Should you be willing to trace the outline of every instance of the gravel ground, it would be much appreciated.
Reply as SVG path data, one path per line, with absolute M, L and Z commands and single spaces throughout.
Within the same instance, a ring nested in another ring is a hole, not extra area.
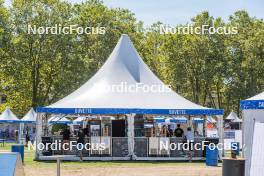
M 115 166 L 107 167 L 91 166 L 85 167 L 85 163 L 83 166 L 62 166 L 61 171 L 61 176 L 221 176 L 221 167 L 216 167 L 196 166 L 194 165 L 190 166 L 189 167 L 187 163 L 186 166 L 148 166 L 144 167 L 140 166 Z M 46 168 L 33 168 L 30 166 L 24 166 L 26 176 L 56 176 L 56 166 L 54 163 L 54 166 Z

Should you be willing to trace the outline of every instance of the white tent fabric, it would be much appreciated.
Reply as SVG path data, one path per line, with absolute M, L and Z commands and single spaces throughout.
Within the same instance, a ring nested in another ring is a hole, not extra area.
M 6 109 L 0 116 L 0 122 L 11 123 L 19 123 L 20 121 L 17 117 L 10 109 L 11 108 L 6 108 Z
M 256 95 L 252 97 L 247 99 L 248 100 L 264 100 L 264 92 L 261 93 Z
M 47 107 L 39 108 L 38 112 L 60 113 L 69 114 L 73 113 L 80 114 L 97 114 L 114 114 L 123 113 L 117 110 L 124 109 L 128 109 L 132 111 L 129 113 L 137 113 L 137 110 L 155 110 L 159 109 L 163 110 L 165 109 L 182 110 L 178 112 L 173 112 L 170 114 L 203 114 L 210 113 L 223 114 L 222 110 L 216 110 L 200 106 L 182 97 L 173 91 L 160 80 L 153 73 L 143 61 L 137 52 L 129 38 L 128 35 L 123 34 L 110 56 L 100 70 L 87 82 L 78 89 L 69 95 L 57 102 Z M 145 113 L 153 114 L 153 111 L 146 111 Z M 191 110 L 191 112 L 181 111 L 183 110 Z M 123 111 L 124 115 L 129 111 Z M 165 91 L 158 91 L 161 89 Z M 112 111 L 108 112 L 110 108 Z
M 208 116 L 207 119 L 208 122 L 211 123 L 216 123 L 217 122 L 212 116 Z
M 264 92 L 245 100 L 244 100 L 240 102 L 240 106 L 242 110 L 243 121 L 244 125 L 243 132 L 243 138 L 244 148 L 246 148 L 247 149 L 243 151 L 246 159 L 246 169 L 245 174 L 246 176 L 250 176 L 250 172 L 252 153 L 253 139 L 255 122 L 256 123 L 264 123 L 264 115 L 263 117 L 264 111 Z
M 55 116 L 51 117 L 48 121 L 48 123 L 53 124 L 69 124 L 73 122 L 71 121 L 65 117 L 58 116 Z
M 264 130 L 264 123 L 260 123 L 256 122 L 254 128 L 254 135 L 252 136 L 253 140 L 252 153 L 251 161 L 250 174 L 252 176 L 263 176 L 264 170 L 264 154 L 263 150 L 264 140 L 263 136 Z
M 32 123 L 36 122 L 37 114 L 32 107 L 28 112 L 21 120 L 21 122 L 26 123 Z
M 237 118 L 231 121 L 234 123 L 241 123 L 242 121 L 243 120 L 237 117 Z
M 87 117 L 83 116 L 79 116 L 77 119 L 73 120 L 74 125 L 75 124 L 79 124 L 86 120 Z
M 236 119 L 237 118 L 238 118 L 237 114 L 235 112 L 231 111 L 230 113 L 226 118 L 226 120 L 231 120 L 231 121 Z

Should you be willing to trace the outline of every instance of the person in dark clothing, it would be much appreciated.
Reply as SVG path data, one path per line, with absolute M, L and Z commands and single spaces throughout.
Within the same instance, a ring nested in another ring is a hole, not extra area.
M 69 141 L 70 139 L 70 137 L 71 133 L 69 128 L 67 125 L 67 128 L 62 131 L 63 141 Z
M 70 137 L 71 133 L 68 125 L 67 128 L 66 128 L 62 131 L 63 145 L 67 144 L 65 143 L 69 144 L 70 140 Z M 62 152 L 63 152 L 63 155 L 65 153 L 64 148 Z
M 172 137 L 173 135 L 173 129 L 172 131 L 170 124 L 168 127 L 167 133 L 167 137 Z
M 78 143 L 83 144 L 84 144 L 85 140 L 85 134 L 84 134 L 82 129 L 80 129 L 77 135 L 78 140 L 77 138 L 77 144 L 80 144 Z
M 82 149 L 82 145 L 86 144 L 85 143 L 85 135 L 82 129 L 80 129 L 77 136 L 77 147 L 80 147 L 78 148 L 77 149 L 77 154 L 79 154 L 80 160 L 83 161 Z
M 25 139 L 26 137 L 26 146 L 28 146 L 28 142 L 30 141 L 30 136 L 28 130 L 26 133 Z
M 176 137 L 183 137 L 184 131 L 180 128 L 180 124 L 177 124 L 177 128 L 175 129 L 174 133 Z
M 89 131 L 88 124 L 83 130 L 83 132 L 85 136 L 89 136 Z

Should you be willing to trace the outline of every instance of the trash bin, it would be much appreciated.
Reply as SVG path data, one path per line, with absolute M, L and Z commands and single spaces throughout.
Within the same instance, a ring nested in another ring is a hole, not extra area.
M 238 157 L 240 153 L 240 149 L 239 142 L 231 142 L 231 151 L 233 151 Z
M 11 152 L 15 152 L 20 153 L 22 161 L 23 163 L 24 161 L 24 145 L 19 144 L 15 144 L 11 146 Z
M 215 147 L 214 149 L 210 149 L 207 145 L 206 150 L 206 165 L 209 166 L 217 166 L 218 164 L 218 149 Z
M 203 151 L 203 157 L 206 157 L 206 146 L 207 146 L 212 143 L 216 145 L 219 143 L 219 138 L 212 138 L 209 137 L 205 138 L 205 139 Z
M 223 159 L 222 176 L 244 176 L 245 174 L 245 159 L 239 158 L 240 159 L 224 158 Z

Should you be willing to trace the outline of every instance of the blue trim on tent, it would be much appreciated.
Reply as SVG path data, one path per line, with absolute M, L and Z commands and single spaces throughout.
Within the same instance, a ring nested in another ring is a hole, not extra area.
M 72 122 L 72 124 L 76 125 L 80 125 L 84 123 L 83 121 L 81 122 Z
M 0 120 L 0 123 L 21 123 L 21 121 L 19 120 Z
M 170 121 L 174 123 L 187 123 L 187 119 L 181 119 L 177 118 L 179 119 L 171 119 Z
M 133 113 L 138 114 L 158 114 L 177 115 L 223 115 L 225 110 L 221 109 L 136 109 L 116 108 L 54 108 L 42 107 L 38 107 L 37 110 L 38 113 L 42 113 L 63 114 L 129 114 Z
M 240 109 L 264 109 L 264 100 L 243 100 L 241 101 L 240 102 Z
M 192 122 L 196 124 L 200 123 L 204 123 L 204 119 L 193 119 Z
M 52 121 L 47 123 L 52 124 L 74 124 L 70 121 L 71 122 L 66 121 Z
M 154 122 L 157 123 L 164 123 L 165 121 L 165 119 L 160 118 L 156 119 L 158 118 L 155 119 L 154 117 Z
M 27 124 L 32 123 L 36 123 L 36 121 L 22 121 L 19 123 L 23 123 Z

